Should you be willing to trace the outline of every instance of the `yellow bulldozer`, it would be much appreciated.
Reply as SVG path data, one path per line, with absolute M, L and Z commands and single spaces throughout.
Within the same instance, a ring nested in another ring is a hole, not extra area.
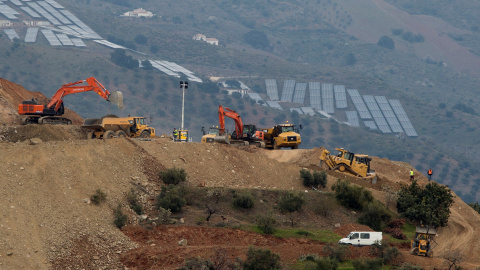
M 433 257 L 433 249 L 436 244 L 434 240 L 434 236 L 436 235 L 436 229 L 428 226 L 416 226 L 415 240 L 411 240 L 411 246 L 410 255 L 423 255 L 427 257 Z
M 335 148 L 338 152 L 337 155 L 331 155 L 329 150 L 324 149 L 321 154 L 319 167 L 323 168 L 327 167 L 326 169 L 339 171 L 343 173 L 347 173 L 357 177 L 368 179 L 373 183 L 376 183 L 377 178 L 374 170 L 370 169 L 370 163 L 371 159 L 368 155 L 358 154 L 353 153 L 346 150 L 342 148 Z

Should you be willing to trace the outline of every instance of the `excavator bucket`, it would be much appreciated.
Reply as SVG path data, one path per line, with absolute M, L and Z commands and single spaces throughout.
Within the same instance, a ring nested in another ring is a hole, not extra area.
M 223 136 L 218 135 L 214 137 L 214 142 L 219 143 L 226 144 L 230 144 L 229 140 L 229 136 L 227 135 L 221 135 Z
M 118 91 L 114 91 L 116 92 L 111 93 L 109 97 L 109 101 L 113 104 L 114 104 L 118 106 L 118 108 L 122 110 L 124 106 L 123 105 L 123 96 L 122 92 Z

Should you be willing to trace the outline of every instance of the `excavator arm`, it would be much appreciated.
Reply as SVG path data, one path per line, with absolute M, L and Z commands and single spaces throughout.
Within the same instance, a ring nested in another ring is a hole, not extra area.
M 232 110 L 226 107 L 224 109 L 222 105 L 219 105 L 218 113 L 219 115 L 219 121 L 220 129 L 219 127 L 220 135 L 224 134 L 225 130 L 225 116 L 226 116 L 234 120 L 235 124 L 235 128 L 237 136 L 238 139 L 243 137 L 243 123 L 239 114 Z
M 106 100 L 109 101 L 110 92 L 97 80 L 93 77 L 83 80 L 71 83 L 65 84 L 59 89 L 57 91 L 51 99 L 46 107 L 49 109 L 53 109 L 57 112 L 61 106 L 63 102 L 63 98 L 68 95 L 82 92 L 93 91 L 99 95 Z M 85 83 L 89 85 L 79 85 Z

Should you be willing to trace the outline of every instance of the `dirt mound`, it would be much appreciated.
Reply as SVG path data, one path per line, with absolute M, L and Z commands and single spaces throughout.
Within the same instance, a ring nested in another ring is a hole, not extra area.
M 27 90 L 20 85 L 11 82 L 0 77 L 0 124 L 5 125 L 17 125 L 21 124 L 21 118 L 18 112 L 18 108 L 19 104 L 21 104 L 23 100 L 30 100 L 35 97 L 41 104 L 46 104 L 48 99 L 42 93 L 38 92 L 32 92 Z M 72 120 L 74 124 L 78 125 L 83 123 L 83 118 L 74 112 L 68 109 L 65 109 L 65 113 L 63 116 Z
M 34 138 L 38 138 L 44 141 L 56 141 L 73 140 L 86 139 L 87 135 L 87 131 L 79 126 L 65 125 L 21 125 L 19 126 L 8 126 L 0 127 L 0 141 L 13 142 L 20 142 L 28 140 Z
M 0 78 L 0 139 L 0 163 L 2 191 L 0 207 L 3 217 L 0 221 L 0 269 L 85 269 L 100 268 L 113 269 L 127 267 L 162 269 L 173 269 L 181 265 L 187 256 L 213 257 L 216 250 L 222 250 L 230 259 L 243 256 L 250 245 L 268 248 L 281 255 L 284 263 L 294 262 L 301 254 L 316 253 L 322 255 L 324 244 L 304 239 L 279 239 L 232 229 L 210 228 L 193 226 L 175 227 L 159 226 L 150 231 L 134 227 L 127 227 L 122 234 L 113 224 L 113 211 L 119 204 L 128 215 L 129 223 L 136 223 L 139 219 L 127 205 L 126 196 L 133 189 L 143 190 L 144 195 L 139 199 L 150 208 L 161 187 L 158 171 L 173 167 L 184 168 L 188 175 L 188 184 L 192 186 L 306 191 L 299 176 L 299 170 L 303 168 L 317 170 L 321 149 L 273 151 L 254 147 L 234 147 L 218 144 L 177 143 L 161 138 L 150 141 L 124 139 L 102 140 L 85 140 L 85 131 L 78 126 L 26 125 L 11 125 L 20 121 L 17 108 L 21 101 L 32 98 L 45 99 L 42 94 L 29 92 L 20 86 Z M 442 265 L 441 254 L 452 249 L 460 249 L 468 260 L 467 267 L 480 266 L 477 256 L 480 252 L 480 242 L 475 238 L 480 229 L 480 215 L 456 197 L 448 226 L 439 230 L 435 259 L 425 262 L 424 258 L 408 255 L 408 248 L 402 247 L 405 260 L 428 267 Z M 328 190 L 336 179 L 345 179 L 371 190 L 375 197 L 388 206 L 388 195 L 399 189 L 400 185 L 409 183 L 410 164 L 373 157 L 372 167 L 377 173 L 379 181 L 375 184 L 332 171 L 328 171 Z M 353 217 L 338 213 L 333 216 L 342 222 L 336 233 L 345 236 L 349 231 L 367 228 L 351 224 Z M 99 206 L 89 204 L 89 198 L 99 188 L 107 194 L 107 202 Z M 352 258 L 370 256 L 367 248 L 351 249 Z M 68 111 L 66 115 L 77 124 L 83 123 L 81 117 Z M 418 172 L 414 175 L 421 185 L 428 184 L 427 178 Z M 180 239 L 188 239 L 188 246 L 177 246 Z M 36 143 L 27 142 L 33 138 L 39 138 Z M 326 226 L 334 227 L 330 219 Z

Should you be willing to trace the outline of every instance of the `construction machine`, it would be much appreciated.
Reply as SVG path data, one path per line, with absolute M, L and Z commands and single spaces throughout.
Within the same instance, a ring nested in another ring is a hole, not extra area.
M 67 118 L 61 117 L 65 111 L 63 102 L 63 98 L 68 95 L 84 92 L 93 91 L 106 100 L 115 104 L 121 109 L 123 108 L 123 96 L 121 92 L 115 92 L 111 94 L 100 82 L 93 77 L 83 80 L 62 85 L 56 92 L 47 104 L 40 104 L 38 100 L 33 98 L 29 100 L 22 101 L 18 110 L 19 114 L 25 116 L 22 120 L 22 124 L 64 124 L 68 125 L 73 124 L 71 120 Z
M 88 132 L 87 139 L 96 139 L 94 138 L 103 139 L 109 139 L 117 137 L 142 138 L 155 138 L 155 129 L 147 125 L 145 117 L 125 117 L 121 118 L 113 115 L 109 115 L 99 119 L 90 118 L 85 119 L 82 128 L 91 130 Z
M 287 147 L 293 149 L 297 149 L 301 143 L 301 137 L 299 133 L 299 130 L 296 125 L 290 124 L 289 125 L 288 121 L 284 124 L 279 124 L 271 128 L 267 129 L 263 129 L 266 148 L 271 149 L 280 149 L 283 147 Z M 299 128 L 301 129 L 302 127 L 300 124 Z
M 427 257 L 433 257 L 433 249 L 436 244 L 435 239 L 434 241 L 434 236 L 436 236 L 436 229 L 432 227 L 420 225 L 416 227 L 415 239 L 411 240 L 411 246 L 410 255 L 423 255 Z
M 219 130 L 218 126 L 213 126 L 209 128 L 209 130 L 208 135 L 206 132 L 204 127 L 202 127 L 202 131 L 203 135 L 201 141 L 201 143 L 212 143 L 215 141 L 215 137 L 219 135 Z
M 337 155 L 331 155 L 329 151 L 325 149 L 321 153 L 319 166 L 322 167 L 325 165 L 329 170 L 337 170 L 343 173 L 347 173 L 355 176 L 364 178 L 371 179 L 372 183 L 376 183 L 376 174 L 374 170 L 370 169 L 370 163 L 371 159 L 368 155 L 358 154 L 353 153 L 346 150 L 342 148 L 335 148 L 338 151 Z
M 257 130 L 256 125 L 252 124 L 248 124 L 244 125 L 241 118 L 239 114 L 232 110 L 226 107 L 225 108 L 221 105 L 219 105 L 218 113 L 219 117 L 219 134 L 214 137 L 214 141 L 219 143 L 234 144 L 238 144 L 247 146 L 250 145 L 255 145 L 260 148 L 265 148 L 264 136 L 263 131 Z M 235 124 L 235 130 L 232 134 L 228 134 L 225 130 L 225 117 L 228 117 L 234 120 Z

